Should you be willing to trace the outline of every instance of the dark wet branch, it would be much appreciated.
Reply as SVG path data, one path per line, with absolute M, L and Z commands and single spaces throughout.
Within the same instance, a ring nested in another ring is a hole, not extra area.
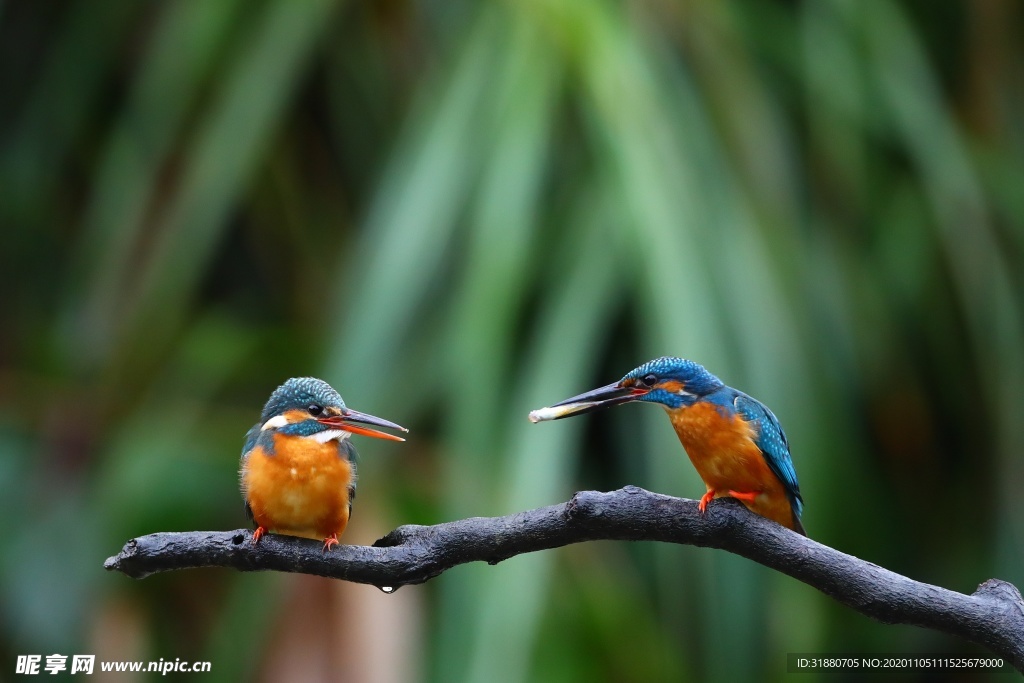
M 910 624 L 939 630 L 985 646 L 1024 672 L 1024 602 L 1016 586 L 997 579 L 987 580 L 971 596 L 919 582 L 816 542 L 749 512 L 740 503 L 727 499 L 713 501 L 705 515 L 699 514 L 696 502 L 653 493 L 632 486 L 613 492 L 578 492 L 569 502 L 501 517 L 465 519 L 433 526 L 401 526 L 371 546 L 340 545 L 324 555 L 317 541 L 268 534 L 254 547 L 250 531 L 157 533 L 130 540 L 119 554 L 106 560 L 105 567 L 139 579 L 161 571 L 198 567 L 231 567 L 243 571 L 271 570 L 307 573 L 390 588 L 424 582 L 457 565 L 481 560 L 493 564 L 517 555 L 592 540 L 648 540 L 717 548 L 730 551 L 796 578 L 864 614 L 885 623 Z

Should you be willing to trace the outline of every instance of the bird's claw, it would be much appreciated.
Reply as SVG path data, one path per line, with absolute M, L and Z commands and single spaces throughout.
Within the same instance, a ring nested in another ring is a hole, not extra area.
M 698 508 L 701 513 L 705 513 L 708 504 L 714 497 L 717 491 L 709 489 L 702 497 L 699 502 Z
M 266 532 L 265 528 L 259 525 L 253 533 L 252 540 L 252 544 L 256 545 L 265 534 Z
M 759 493 L 755 491 L 749 492 L 740 492 L 729 490 L 728 493 L 731 497 L 750 503 L 754 503 Z
M 322 552 L 326 553 L 335 545 L 340 544 L 336 533 L 330 536 L 325 538 Z

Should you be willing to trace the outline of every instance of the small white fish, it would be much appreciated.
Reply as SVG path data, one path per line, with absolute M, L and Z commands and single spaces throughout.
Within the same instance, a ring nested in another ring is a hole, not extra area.
M 566 404 L 553 407 L 546 407 L 531 411 L 528 417 L 532 423 L 554 420 L 572 414 L 596 404 L 596 402 L 579 402 L 577 403 Z

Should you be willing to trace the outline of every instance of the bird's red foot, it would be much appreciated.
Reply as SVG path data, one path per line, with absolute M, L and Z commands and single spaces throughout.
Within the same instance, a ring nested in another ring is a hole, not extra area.
M 253 545 L 256 545 L 266 532 L 265 528 L 259 525 L 253 533 L 252 541 Z
M 324 539 L 323 553 L 326 553 L 329 549 L 335 545 L 339 544 L 337 533 L 336 533 Z
M 751 503 L 755 502 L 756 498 L 760 493 L 755 491 L 751 492 L 739 492 L 731 490 L 727 493 L 732 497 L 744 501 Z
M 698 508 L 701 513 L 705 513 L 708 503 L 715 497 L 716 491 L 714 490 L 708 490 L 702 497 L 699 502 Z

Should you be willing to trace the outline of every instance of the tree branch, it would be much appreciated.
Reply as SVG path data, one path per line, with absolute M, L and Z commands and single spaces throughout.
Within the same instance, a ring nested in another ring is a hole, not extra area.
M 370 546 L 339 545 L 324 554 L 318 541 L 268 534 L 254 547 L 250 531 L 158 533 L 129 540 L 119 554 L 106 560 L 105 567 L 139 579 L 158 572 L 195 567 L 231 567 L 243 571 L 271 570 L 306 573 L 379 586 L 384 590 L 424 582 L 457 565 L 480 560 L 493 564 L 520 554 L 594 540 L 649 540 L 725 549 L 800 580 L 861 613 L 885 623 L 911 624 L 945 632 L 984 646 L 1024 673 L 1024 600 L 1015 585 L 995 579 L 986 581 L 970 596 L 914 580 L 816 542 L 746 510 L 739 502 L 729 499 L 713 500 L 706 514 L 699 513 L 696 501 L 665 496 L 629 486 L 614 492 L 579 491 L 569 502 L 501 517 L 465 519 L 433 526 L 402 525 Z

